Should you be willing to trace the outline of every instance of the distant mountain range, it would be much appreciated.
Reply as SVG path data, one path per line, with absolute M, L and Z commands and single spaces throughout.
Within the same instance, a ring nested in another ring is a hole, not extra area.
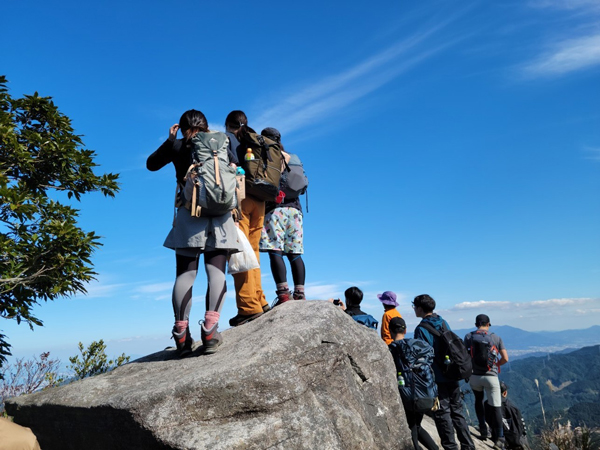
M 575 425 L 587 425 L 594 428 L 600 425 L 600 345 L 580 348 L 567 354 L 554 353 L 541 357 L 527 357 L 513 363 L 508 367 L 504 366 L 499 378 L 509 385 L 509 394 L 521 409 L 528 420 L 538 428 L 543 424 L 539 397 L 542 397 L 547 420 L 560 416 L 564 419 L 569 419 Z M 539 394 L 536 383 L 536 379 L 539 384 Z
M 592 345 L 600 344 L 600 326 L 595 326 L 585 329 L 575 330 L 530 332 L 518 328 L 506 326 L 492 326 L 489 330 L 501 337 L 509 353 L 510 359 L 514 361 L 525 356 L 541 356 L 551 353 L 557 353 L 569 351 Z M 463 329 L 453 330 L 458 336 L 463 337 L 468 333 L 475 330 L 475 327 L 468 329 Z

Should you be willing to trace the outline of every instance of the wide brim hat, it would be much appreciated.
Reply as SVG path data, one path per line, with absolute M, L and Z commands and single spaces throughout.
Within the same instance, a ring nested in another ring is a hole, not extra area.
M 393 306 L 399 306 L 398 302 L 397 301 L 397 297 L 395 293 L 391 291 L 386 291 L 381 294 L 376 295 L 378 298 L 383 304 Z

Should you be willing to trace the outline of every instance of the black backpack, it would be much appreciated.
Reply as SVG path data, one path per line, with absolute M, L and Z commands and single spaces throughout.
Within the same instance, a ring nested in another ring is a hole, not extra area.
M 505 439 L 505 447 L 508 449 L 529 449 L 529 445 L 526 436 L 526 427 L 519 408 L 510 401 L 510 398 L 502 401 L 503 431 Z M 486 421 L 491 428 L 493 426 L 492 419 L 487 419 L 495 416 L 494 408 L 486 401 L 484 404 Z
M 282 152 L 280 144 L 258 134 L 251 132 L 241 138 L 240 144 L 244 150 L 244 155 L 251 155 L 251 160 L 244 159 L 241 163 L 245 171 L 246 193 L 262 201 L 275 201 L 280 189 L 281 172 L 283 167 L 287 168 Z
M 437 386 L 431 364 L 434 360 L 434 349 L 427 343 L 418 339 L 404 339 L 399 341 L 394 341 L 389 347 L 393 357 L 396 368 L 400 393 L 405 409 L 418 412 L 429 412 L 437 410 L 439 406 Z
M 498 348 L 493 344 L 489 334 L 484 331 L 471 332 L 467 342 L 470 344 L 470 352 L 473 364 L 474 372 L 478 372 L 478 374 L 484 374 L 492 369 L 496 363 L 499 352 Z M 499 365 L 497 368 L 498 372 L 501 371 Z
M 418 326 L 422 327 L 439 339 L 438 350 L 435 355 L 435 362 L 446 378 L 456 381 L 469 378 L 472 374 L 472 362 L 471 357 L 464 344 L 463 340 L 453 332 L 447 328 L 443 322 L 441 332 L 430 324 L 422 321 Z

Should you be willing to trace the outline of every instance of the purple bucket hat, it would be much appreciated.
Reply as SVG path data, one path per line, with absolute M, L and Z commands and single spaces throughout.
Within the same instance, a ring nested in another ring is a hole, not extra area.
M 378 298 L 383 304 L 393 306 L 398 306 L 400 305 L 396 302 L 397 297 L 395 293 L 391 291 L 386 291 L 381 294 L 376 295 Z

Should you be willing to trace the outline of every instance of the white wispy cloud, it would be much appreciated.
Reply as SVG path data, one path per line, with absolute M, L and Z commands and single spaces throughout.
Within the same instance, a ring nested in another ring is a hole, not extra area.
M 586 10 L 600 10 L 600 3 L 596 0 L 536 0 L 529 2 L 530 6 L 537 8 L 548 8 L 566 10 L 577 10 L 581 9 Z
M 550 76 L 558 76 L 600 65 L 600 33 L 592 35 L 565 40 L 556 44 L 549 50 L 537 57 L 531 62 L 523 66 L 523 73 L 527 76 L 531 77 Z
M 442 309 L 438 312 L 454 327 L 473 326 L 476 315 L 481 313 L 488 314 L 494 325 L 508 325 L 530 331 L 575 329 L 584 328 L 600 323 L 600 298 L 555 298 L 557 299 L 538 300 L 523 302 L 489 301 L 465 302 L 457 304 L 447 309 Z M 409 321 L 414 324 L 414 319 L 409 317 Z
M 600 148 L 589 147 L 585 146 L 587 147 L 584 147 L 584 152 L 586 152 L 586 156 L 585 159 L 597 161 L 600 161 Z
M 323 300 L 331 298 L 338 298 L 343 297 L 343 293 L 346 288 L 339 284 L 322 284 L 318 283 L 310 283 L 305 286 L 306 297 L 310 299 L 316 299 Z
M 255 121 L 259 127 L 276 125 L 282 133 L 294 131 L 313 124 L 327 116 L 339 111 L 383 86 L 461 39 L 447 39 L 434 44 L 426 42 L 460 16 L 462 11 L 423 31 L 401 40 L 372 56 L 339 73 L 317 81 L 286 96 L 279 95 L 275 105 L 267 108 Z
M 598 30 L 597 23 L 600 18 L 600 3 L 596 0 L 531 0 L 526 4 L 530 7 L 552 17 L 552 31 L 546 35 L 541 42 L 541 46 L 529 61 L 521 65 L 520 70 L 522 75 L 526 78 L 558 77 L 584 70 L 600 65 L 600 34 Z
M 89 283 L 85 286 L 87 294 L 79 294 L 74 297 L 78 299 L 81 298 L 99 298 L 110 297 L 114 295 L 119 292 L 127 286 L 122 283 L 110 283 L 102 282 L 102 280 L 97 280 Z
M 173 290 L 173 281 L 168 281 L 170 282 L 165 282 L 149 284 L 144 285 L 140 286 L 136 289 L 136 292 L 147 294 L 163 293 L 164 292 Z
M 478 310 L 486 310 L 490 311 L 497 310 L 509 310 L 522 311 L 534 309 L 537 310 L 541 309 L 548 310 L 553 310 L 567 307 L 600 305 L 600 298 L 562 298 L 558 299 L 539 300 L 527 302 L 491 301 L 482 300 L 475 302 L 462 302 L 447 310 L 449 311 Z
M 224 125 L 220 124 L 211 123 L 209 122 L 208 126 L 210 131 L 211 130 L 216 131 L 225 132 L 225 128 Z

